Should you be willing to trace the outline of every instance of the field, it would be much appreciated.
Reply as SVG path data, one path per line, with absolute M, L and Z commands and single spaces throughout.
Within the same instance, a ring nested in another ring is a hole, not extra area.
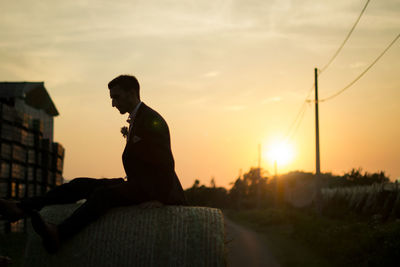
M 345 218 L 335 219 L 329 217 L 318 215 L 314 211 L 297 209 L 287 207 L 278 209 L 249 210 L 245 211 L 226 210 L 224 213 L 231 219 L 252 229 L 264 236 L 266 241 L 272 244 L 272 252 L 279 261 L 285 266 L 397 266 L 400 255 L 400 222 L 395 220 L 384 223 L 377 222 L 373 219 L 367 219 L 354 214 L 348 214 Z
M 345 215 L 349 212 L 358 214 L 361 216 L 372 216 L 377 220 L 384 221 L 392 219 L 400 219 L 400 195 L 397 184 L 389 183 L 387 184 L 378 184 L 367 186 L 340 187 L 338 188 L 328 188 L 322 189 L 322 192 L 320 201 L 322 210 L 327 214 L 341 216 Z

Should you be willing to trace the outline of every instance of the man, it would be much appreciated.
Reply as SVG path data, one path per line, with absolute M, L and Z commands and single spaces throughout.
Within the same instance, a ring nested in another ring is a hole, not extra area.
M 123 164 L 126 174 L 126 182 L 123 178 L 111 179 L 77 178 L 67 183 L 52 189 L 43 196 L 29 198 L 18 202 L 0 199 L 0 214 L 10 221 L 15 221 L 27 216 L 31 216 L 33 228 L 42 238 L 45 248 L 51 253 L 56 252 L 62 242 L 79 231 L 87 225 L 99 217 L 112 207 L 131 205 L 154 206 L 158 203 L 170 205 L 182 205 L 186 204 L 182 187 L 174 169 L 174 161 L 170 146 L 170 138 L 168 126 L 164 119 L 155 111 L 140 101 L 140 86 L 135 76 L 121 75 L 112 80 L 108 85 L 112 102 L 112 106 L 117 108 L 121 114 L 129 113 L 129 130 L 127 136 L 127 142 L 122 157 Z M 74 213 L 60 224 L 56 225 L 45 222 L 37 211 L 47 205 L 73 203 L 81 199 L 86 199 L 85 203 L 80 206 Z

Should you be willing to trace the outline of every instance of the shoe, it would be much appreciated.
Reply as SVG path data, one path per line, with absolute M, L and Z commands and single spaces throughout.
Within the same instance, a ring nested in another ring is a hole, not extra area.
M 41 216 L 38 211 L 33 211 L 31 215 L 31 221 L 33 228 L 38 235 L 41 236 L 44 247 L 50 254 L 54 254 L 55 253 L 59 250 L 60 244 L 60 240 L 57 225 L 50 223 L 45 222 Z
M 0 199 L 0 214 L 2 219 L 5 219 L 11 222 L 14 222 L 26 217 L 26 212 L 17 205 L 20 202 L 10 200 Z
M 8 257 L 4 256 L 0 256 L 0 266 L 3 267 L 3 266 L 5 267 L 12 264 L 12 260 Z

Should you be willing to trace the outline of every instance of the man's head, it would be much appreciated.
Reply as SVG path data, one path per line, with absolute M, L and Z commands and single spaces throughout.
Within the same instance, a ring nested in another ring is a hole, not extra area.
M 131 112 L 134 108 L 140 101 L 140 86 L 138 80 L 134 76 L 126 75 L 120 75 L 109 82 L 108 87 L 110 90 L 110 96 L 112 100 L 112 106 L 117 108 L 122 115 L 127 112 Z

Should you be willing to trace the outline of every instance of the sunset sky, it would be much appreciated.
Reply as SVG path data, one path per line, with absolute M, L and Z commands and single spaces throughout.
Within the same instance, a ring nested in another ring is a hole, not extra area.
M 263 153 L 262 167 L 273 174 L 273 163 L 266 155 L 269 147 L 284 138 L 305 100 L 313 83 L 315 67 L 322 68 L 336 51 L 360 13 L 366 1 L 356 0 L 315 1 L 261 0 L 168 0 L 158 1 L 140 0 L 114 1 L 96 0 L 64 1 L 48 0 L 36 1 L 21 0 L 17 1 L 2 1 L 0 5 L 0 81 L 43 81 L 60 113 L 55 120 L 55 140 L 66 148 L 64 175 L 66 179 L 82 176 L 95 177 L 124 177 L 121 156 L 125 142 L 119 129 L 126 124 L 127 115 L 121 116 L 117 110 L 111 107 L 107 83 L 119 74 L 134 74 L 140 82 L 142 100 L 163 115 L 169 125 L 177 172 L 184 188 L 191 186 L 196 178 L 207 185 L 213 176 L 218 186 L 227 186 L 238 176 L 240 168 L 244 173 L 258 164 L 258 144 L 262 143 Z M 321 171 L 339 174 L 360 167 L 369 172 L 384 170 L 392 180 L 400 178 L 400 40 L 356 84 L 342 94 L 320 105 Z M 332 65 L 321 75 L 319 85 L 320 98 L 326 97 L 345 87 L 372 62 L 400 32 L 400 5 L 398 0 L 371 1 L 353 34 Z M 288 141 L 293 148 L 293 159 L 284 166 L 278 166 L 279 174 L 294 170 L 315 171 L 315 146 L 314 105 L 308 104 L 300 125 Z

